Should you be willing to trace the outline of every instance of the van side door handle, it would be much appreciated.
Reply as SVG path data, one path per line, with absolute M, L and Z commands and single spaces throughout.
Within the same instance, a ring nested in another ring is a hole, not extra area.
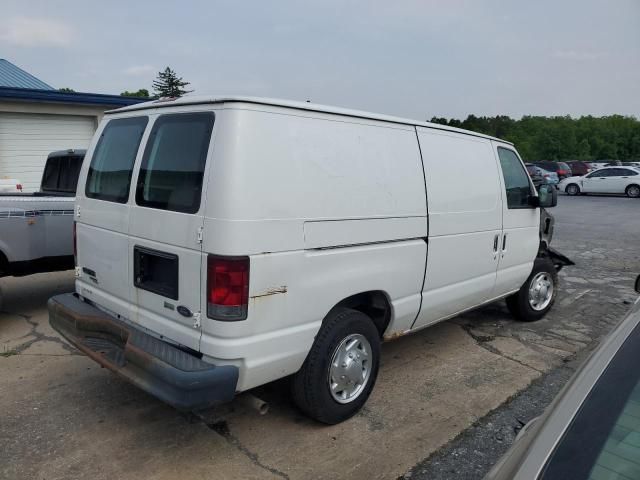
M 503 237 L 502 248 L 503 253 L 506 249 L 507 233 L 504 233 Z
M 498 249 L 499 234 L 497 234 L 494 236 L 493 251 L 495 253 L 497 253 Z

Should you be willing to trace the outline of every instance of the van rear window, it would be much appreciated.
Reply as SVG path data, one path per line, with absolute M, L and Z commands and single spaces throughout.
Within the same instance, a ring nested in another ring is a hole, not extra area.
M 87 177 L 85 192 L 87 197 L 126 204 L 128 198 L 133 166 L 142 136 L 148 121 L 148 117 L 136 117 L 134 118 L 116 119 L 109 121 L 103 130 L 92 158 Z
M 139 175 L 136 193 L 136 203 L 141 206 L 187 213 L 194 213 L 199 211 L 204 170 L 214 119 L 213 112 L 170 114 L 160 116 L 155 122 L 148 139 Z

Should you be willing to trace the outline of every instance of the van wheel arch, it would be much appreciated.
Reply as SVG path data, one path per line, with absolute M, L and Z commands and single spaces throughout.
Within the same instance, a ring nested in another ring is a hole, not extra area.
M 342 300 L 333 307 L 327 314 L 324 319 L 329 318 L 331 313 L 338 309 L 347 308 L 359 311 L 365 314 L 371 319 L 379 333 L 381 339 L 382 338 L 391 320 L 392 312 L 392 307 L 389 297 L 386 292 L 378 291 L 367 291 L 355 294 Z

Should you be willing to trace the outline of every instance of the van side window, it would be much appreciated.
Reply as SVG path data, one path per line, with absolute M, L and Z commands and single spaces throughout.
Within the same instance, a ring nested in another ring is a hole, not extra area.
M 136 117 L 132 118 L 117 119 L 109 121 L 102 132 L 91 161 L 87 177 L 85 193 L 87 197 L 96 199 L 122 203 L 127 203 L 133 166 L 142 136 L 148 121 L 148 117 Z
M 198 113 L 168 114 L 160 116 L 154 124 L 149 137 L 140 169 L 136 194 L 136 203 L 141 206 L 186 213 L 194 213 L 199 211 L 204 170 L 214 119 L 214 112 L 200 112 Z
M 530 208 L 529 203 L 529 197 L 532 193 L 529 177 L 520 160 L 513 150 L 499 147 L 498 152 L 506 190 L 507 205 L 509 209 L 524 208 Z

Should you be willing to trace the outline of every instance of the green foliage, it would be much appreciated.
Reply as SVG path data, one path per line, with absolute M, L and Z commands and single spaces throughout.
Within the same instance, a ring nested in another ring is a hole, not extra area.
M 154 92 L 157 97 L 179 97 L 187 93 L 193 92 L 183 89 L 190 83 L 183 80 L 182 77 L 178 77 L 175 71 L 168 67 L 166 67 L 164 71 L 158 73 L 156 80 L 153 81 L 153 85 Z
M 120 94 L 121 96 L 132 97 L 148 98 L 150 97 L 149 92 L 147 89 L 138 89 L 140 90 L 134 92 L 126 91 L 125 91 Z
M 568 116 L 545 117 L 525 116 L 516 121 L 507 116 L 481 117 L 470 115 L 464 120 L 450 119 L 433 117 L 431 122 L 462 128 L 497 137 L 513 142 L 525 161 L 554 160 L 640 160 L 640 121 L 634 117 L 615 115 L 601 117 L 585 116 L 575 119 Z
M 58 89 L 59 92 L 68 93 L 75 93 L 75 90 L 72 89 L 67 87 L 63 87 Z

